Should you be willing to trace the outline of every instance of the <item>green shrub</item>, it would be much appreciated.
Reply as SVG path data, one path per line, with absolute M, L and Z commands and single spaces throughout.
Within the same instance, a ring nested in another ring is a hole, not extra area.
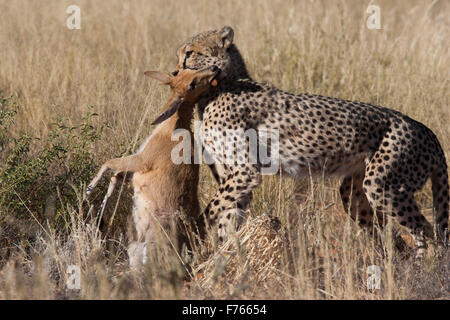
M 67 205 L 77 206 L 77 196 L 71 186 L 79 186 L 90 179 L 94 170 L 94 157 L 92 145 L 100 138 L 105 126 L 94 127 L 92 120 L 97 114 L 90 111 L 82 119 L 80 123 L 74 126 L 68 126 L 62 118 L 52 125 L 49 135 L 43 140 L 25 132 L 20 134 L 16 137 L 12 137 L 9 130 L 14 122 L 14 116 L 18 113 L 19 107 L 14 97 L 4 98 L 0 91 L 0 147 L 2 152 L 0 156 L 0 223 L 8 216 L 20 221 L 37 220 L 41 222 L 47 218 L 54 227 L 63 228 L 67 225 L 67 219 L 65 215 Z M 46 205 L 51 206 L 54 214 L 45 216 Z

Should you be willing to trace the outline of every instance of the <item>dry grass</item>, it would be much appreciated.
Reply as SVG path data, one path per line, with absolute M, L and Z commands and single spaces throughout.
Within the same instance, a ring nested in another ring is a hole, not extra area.
M 94 125 L 109 124 L 100 141 L 90 144 L 98 166 L 106 159 L 133 151 L 152 129 L 150 124 L 170 92 L 144 77 L 145 69 L 170 70 L 176 65 L 175 49 L 187 38 L 201 31 L 228 25 L 235 29 L 235 40 L 247 63 L 251 75 L 258 81 L 270 81 L 280 88 L 295 92 L 307 92 L 368 102 L 396 109 L 427 125 L 436 133 L 448 158 L 450 147 L 449 105 L 450 39 L 449 2 L 441 1 L 216 1 L 205 0 L 187 1 L 56 1 L 0 0 L 0 91 L 16 96 L 21 109 L 9 134 L 16 137 L 28 131 L 43 138 L 32 146 L 36 149 L 46 140 L 53 122 L 62 116 L 75 125 L 90 109 L 99 114 Z M 68 219 L 66 228 L 60 229 L 52 223 L 52 217 L 29 221 L 33 240 L 10 243 L 11 254 L 0 258 L 0 299 L 36 298 L 138 298 L 201 298 L 346 299 L 450 299 L 449 252 L 437 259 L 431 247 L 421 269 L 400 257 L 392 247 L 391 232 L 397 230 L 395 223 L 385 231 L 383 245 L 376 244 L 348 218 L 339 199 L 337 181 L 322 179 L 295 183 L 284 177 L 268 177 L 257 190 L 249 210 L 250 222 L 241 232 L 240 242 L 228 243 L 222 250 L 231 250 L 229 264 L 225 266 L 219 254 L 209 255 L 215 245 L 208 243 L 195 253 L 190 262 L 194 269 L 202 269 L 203 276 L 183 285 L 183 268 L 171 248 L 162 248 L 140 274 L 128 271 L 125 247 L 132 233 L 108 224 L 97 234 L 90 215 L 85 213 L 81 203 L 75 208 L 66 204 L 54 189 L 54 197 L 62 203 Z M 371 2 L 381 7 L 382 30 L 368 30 L 365 26 L 365 10 Z M 65 27 L 66 9 L 71 3 L 81 6 L 82 30 L 69 30 Z M 216 188 L 207 168 L 202 168 L 200 187 L 202 206 L 206 205 Z M 82 271 L 81 290 L 66 289 L 67 267 L 72 264 L 80 265 Z M 370 264 L 381 267 L 381 289 L 371 292 L 366 288 L 367 268 Z M 108 217 L 122 222 L 130 212 L 129 197 L 125 191 L 116 201 L 120 204 Z M 424 213 L 431 215 L 431 193 L 428 185 L 417 197 Z M 266 213 L 279 218 L 281 229 L 272 230 L 260 215 Z M 0 209 L 3 220 L 14 221 L 13 213 Z M 263 253 L 261 245 L 273 241 L 273 251 Z M 23 206 L 24 215 L 40 216 Z M 74 186 L 74 195 L 80 197 L 82 186 Z M 7 227 L 0 225 L 0 237 L 7 235 Z M 262 230 L 254 236 L 253 229 Z

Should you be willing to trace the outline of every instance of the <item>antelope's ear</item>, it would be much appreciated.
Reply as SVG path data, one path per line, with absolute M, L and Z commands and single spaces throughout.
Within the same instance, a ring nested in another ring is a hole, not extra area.
M 171 104 L 169 108 L 160 114 L 152 123 L 152 125 L 155 125 L 160 123 L 166 120 L 176 113 L 181 106 L 183 101 L 181 99 L 177 99 Z
M 232 28 L 228 26 L 224 26 L 220 32 L 221 42 L 221 46 L 226 49 L 233 43 L 234 36 L 234 32 Z
M 165 73 L 157 71 L 148 71 L 144 72 L 145 75 L 159 81 L 163 84 L 169 84 L 171 79 L 171 76 Z

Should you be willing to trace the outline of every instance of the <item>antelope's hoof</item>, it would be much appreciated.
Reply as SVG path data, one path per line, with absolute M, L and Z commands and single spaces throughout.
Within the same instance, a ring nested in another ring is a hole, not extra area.
M 88 186 L 86 189 L 86 196 L 89 197 L 91 195 L 94 188 L 93 186 Z

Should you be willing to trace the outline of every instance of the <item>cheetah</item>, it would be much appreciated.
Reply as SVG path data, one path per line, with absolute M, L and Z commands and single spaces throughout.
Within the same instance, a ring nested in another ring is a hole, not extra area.
M 361 226 L 371 228 L 374 218 L 388 214 L 394 216 L 413 236 L 419 257 L 423 255 L 427 239 L 436 236 L 443 241 L 447 237 L 449 206 L 449 195 L 447 165 L 444 153 L 437 138 L 429 128 L 399 112 L 372 104 L 304 93 L 296 94 L 283 91 L 268 83 L 260 83 L 251 79 L 237 47 L 233 44 L 234 32 L 231 27 L 200 33 L 184 43 L 177 51 L 178 62 L 173 75 L 184 69 L 199 69 L 209 65 L 215 65 L 221 69 L 221 84 L 200 96 L 197 106 L 202 124 L 201 132 L 205 146 L 215 158 L 221 151 L 207 133 L 213 132 L 225 135 L 227 130 L 243 130 L 254 129 L 258 132 L 276 129 L 279 133 L 279 172 L 296 178 L 312 175 L 336 176 L 343 178 L 340 193 L 344 208 Z M 203 217 L 210 226 L 217 226 L 220 241 L 237 228 L 251 199 L 252 191 L 260 184 L 262 164 L 258 163 L 215 163 L 210 167 L 220 187 L 204 211 Z M 423 216 L 414 198 L 414 193 L 423 187 L 429 177 L 432 184 L 435 229 Z

